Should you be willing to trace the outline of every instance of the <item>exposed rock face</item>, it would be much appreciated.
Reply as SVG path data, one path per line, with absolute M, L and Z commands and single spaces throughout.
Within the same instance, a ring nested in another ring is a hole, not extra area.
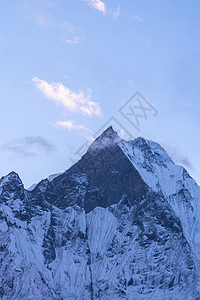
M 199 285 L 200 217 L 200 188 L 183 167 L 175 165 L 162 148 L 156 143 L 140 138 L 128 142 L 121 140 L 110 126 L 89 148 L 87 152 L 77 163 L 64 173 L 50 181 L 44 179 L 31 191 L 24 190 L 23 185 L 17 174 L 13 172 L 0 180 L 0 299 L 6 299 L 160 299 L 200 299 L 198 291 Z

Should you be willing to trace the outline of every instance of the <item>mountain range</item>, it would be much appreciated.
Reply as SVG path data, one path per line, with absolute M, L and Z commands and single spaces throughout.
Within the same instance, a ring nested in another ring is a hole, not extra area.
M 0 179 L 0 300 L 75 299 L 95 299 L 112 300 L 123 299 L 138 300 L 142 299 L 165 300 L 200 300 L 200 188 L 184 167 L 175 164 L 165 151 L 159 144 L 140 137 L 130 141 L 124 141 L 110 126 L 91 145 L 79 161 L 66 171 L 58 176 L 43 180 L 30 190 L 26 190 L 17 173 L 13 172 Z

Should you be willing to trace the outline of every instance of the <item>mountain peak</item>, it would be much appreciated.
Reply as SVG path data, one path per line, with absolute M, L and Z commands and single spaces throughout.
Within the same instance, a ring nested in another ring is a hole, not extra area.
M 7 182 L 11 182 L 17 184 L 15 183 L 23 185 L 21 180 L 19 176 L 16 172 L 13 171 L 8 174 L 9 175 L 3 176 L 0 180 L 0 184 L 3 185 L 7 183 Z
M 121 139 L 118 134 L 113 128 L 112 126 L 109 126 L 102 134 L 98 136 L 90 146 L 88 150 L 91 151 L 98 150 L 99 148 L 99 150 L 105 147 L 110 147 L 110 146 L 115 144 L 122 140 Z
M 11 199 L 13 200 L 18 199 L 23 199 L 24 191 L 24 187 L 22 182 L 18 174 L 12 171 L 7 175 L 1 178 L 0 181 L 0 199 L 6 201 L 10 198 Z
M 100 138 L 108 137 L 111 138 L 119 136 L 118 135 L 116 131 L 114 130 L 112 126 L 109 126 L 102 134 L 101 133 L 97 139 Z
M 16 172 L 12 171 L 5 177 L 7 177 L 11 179 L 20 180 L 21 181 L 20 177 L 19 176 Z

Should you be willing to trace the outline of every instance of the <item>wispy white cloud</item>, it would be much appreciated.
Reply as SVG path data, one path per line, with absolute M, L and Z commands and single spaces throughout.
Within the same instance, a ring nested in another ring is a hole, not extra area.
M 38 0 L 42 3 L 41 4 L 51 7 L 54 7 L 55 6 L 55 2 L 50 0 Z
M 109 78 L 108 83 L 113 84 L 115 83 L 115 80 L 114 79 L 110 79 Z
M 87 3 L 90 7 L 95 9 L 103 13 L 104 14 L 105 14 L 115 17 L 113 18 L 118 18 L 120 14 L 120 5 L 118 5 L 118 6 L 115 10 L 111 10 L 107 9 L 107 8 L 104 2 L 100 0 L 81 0 Z
M 57 26 L 57 20 L 49 15 L 46 11 L 42 10 L 37 10 L 32 12 L 29 18 L 33 20 L 35 24 L 42 28 L 45 28 Z
M 61 29 L 68 32 L 73 33 L 77 31 L 84 31 L 84 29 L 82 28 L 77 28 L 72 24 L 66 21 L 60 21 L 62 22 L 58 22 Z
M 166 150 L 168 154 L 176 164 L 178 164 L 182 165 L 187 169 L 194 170 L 193 164 L 192 163 L 188 157 L 182 153 L 181 152 L 178 146 L 174 145 L 170 145 L 165 142 L 161 141 L 159 141 L 159 144 Z
M 187 102 L 179 101 L 179 105 L 186 108 L 194 108 L 194 104 L 190 102 Z
M 68 120 L 64 121 L 58 121 L 53 125 L 57 128 L 61 128 L 66 129 L 69 131 L 76 130 L 81 131 L 79 130 L 83 131 L 82 130 L 84 131 L 91 132 L 91 130 L 83 125 L 82 124 L 78 124 L 75 122 L 71 120 Z
M 127 85 L 132 88 L 135 87 L 136 83 L 131 79 L 127 81 Z
M 36 25 L 43 29 L 51 28 L 55 28 L 58 31 L 59 35 L 66 36 L 66 35 L 81 34 L 81 36 L 84 30 L 85 29 L 80 28 L 76 28 L 70 23 L 65 21 L 61 21 L 57 19 L 52 17 L 47 11 L 43 10 L 33 10 L 30 15 L 29 18 L 33 20 Z M 77 44 L 81 43 L 84 39 L 84 37 L 74 36 L 73 36 L 69 38 L 68 39 L 64 37 L 60 39 L 62 42 L 70 44 Z
M 7 43 L 4 37 L 5 36 L 0 36 L 0 44 L 4 46 L 5 47 L 7 47 Z
M 72 120 L 67 120 L 63 121 L 58 121 L 52 125 L 59 129 L 67 129 L 69 132 L 74 131 L 78 134 L 78 135 L 83 136 L 89 141 L 94 141 L 94 134 L 92 130 L 85 126 L 81 124 L 79 124 Z
M 137 15 L 131 15 L 132 16 L 130 17 L 136 21 L 142 22 L 143 20 L 143 18 Z
M 47 98 L 52 100 L 58 104 L 59 104 L 67 108 L 68 110 L 76 112 L 80 112 L 87 115 L 100 115 L 102 112 L 99 103 L 95 102 L 91 100 L 91 90 L 87 88 L 87 92 L 86 95 L 83 91 L 75 92 L 66 87 L 61 83 L 57 82 L 48 83 L 47 81 L 39 79 L 38 77 L 34 77 L 32 80 L 35 84 L 38 90 L 41 91 L 43 95 Z
M 32 1 L 24 0 L 23 3 L 22 9 L 23 9 L 25 16 L 25 18 L 27 18 L 33 21 L 38 27 L 43 28 L 54 27 L 58 25 L 58 22 L 56 18 L 52 17 L 48 9 L 49 7 L 53 6 L 53 3 L 51 1 L 47 0 Z
M 63 75 L 61 76 L 67 80 L 69 79 L 69 75 Z
M 149 48 L 151 45 L 151 41 L 147 38 L 145 36 L 142 40 L 146 48 Z
M 120 6 L 118 6 L 118 8 L 113 12 L 113 16 L 116 18 L 119 17 L 120 13 Z
M 85 38 L 81 38 L 76 36 L 71 39 L 63 39 L 63 42 L 71 44 L 77 44 L 81 43 L 84 39 Z
M 78 28 L 69 22 L 65 20 L 61 20 L 57 18 L 52 15 L 52 10 L 48 10 L 50 6 L 51 8 L 56 4 L 53 2 L 48 0 L 30 1 L 26 1 L 24 0 L 23 11 L 24 9 L 25 17 L 31 20 L 39 27 L 43 29 L 52 28 L 56 29 L 58 31 L 59 35 L 66 35 L 66 32 L 72 34 L 78 34 L 83 32 L 85 30 L 82 28 Z
M 103 13 L 106 13 L 106 7 L 105 3 L 100 0 L 83 0 L 88 3 L 89 6 Z

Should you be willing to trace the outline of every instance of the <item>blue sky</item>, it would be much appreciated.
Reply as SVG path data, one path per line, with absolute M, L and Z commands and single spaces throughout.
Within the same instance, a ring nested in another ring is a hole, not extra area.
M 176 162 L 185 166 L 191 175 L 200 183 L 200 142 L 198 128 L 200 128 L 200 87 L 200 38 L 199 1 L 119 0 L 67 0 L 17 0 L 13 1 L 2 1 L 0 12 L 0 156 L 0 177 L 13 170 L 19 173 L 26 187 L 54 173 L 62 172 L 71 165 L 70 157 L 75 159 L 75 153 L 87 140 L 91 142 L 95 132 L 103 130 L 104 126 L 111 117 L 114 121 L 113 126 L 117 126 L 116 119 L 133 137 L 142 136 L 160 142 L 167 150 Z M 150 108 L 149 103 L 155 107 L 156 114 L 151 110 L 146 110 L 146 116 L 139 117 L 140 132 L 118 111 L 137 90 L 147 99 L 146 108 Z M 125 131 L 121 131 L 122 137 Z

